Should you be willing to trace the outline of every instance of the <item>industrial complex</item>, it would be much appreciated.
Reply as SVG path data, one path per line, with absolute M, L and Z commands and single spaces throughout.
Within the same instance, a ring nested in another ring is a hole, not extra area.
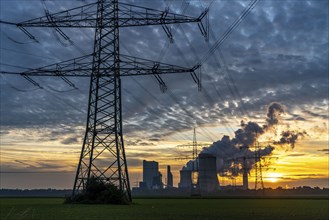
M 143 160 L 143 181 L 138 183 L 138 187 L 133 187 L 133 193 L 138 194 L 145 194 L 157 192 L 157 193 L 162 192 L 165 194 L 169 192 L 182 193 L 193 195 L 209 195 L 224 190 L 241 190 L 246 191 L 250 189 L 248 176 L 252 167 L 259 171 L 261 167 L 259 158 L 255 157 L 257 150 L 251 151 L 245 147 L 241 147 L 239 151 L 244 156 L 238 156 L 233 159 L 227 157 L 224 161 L 223 158 L 217 157 L 213 154 L 206 151 L 201 151 L 194 159 L 189 161 L 186 165 L 181 168 L 179 172 L 180 176 L 179 178 L 178 187 L 173 187 L 173 175 L 171 171 L 171 166 L 167 164 L 167 172 L 163 180 L 163 176 L 159 169 L 159 163 L 155 161 L 151 161 Z M 221 185 L 218 177 L 226 175 L 220 166 L 225 166 L 225 172 L 229 171 L 232 178 L 233 177 L 242 176 L 242 185 L 238 185 L 234 184 L 230 185 Z
M 261 157 L 264 157 L 270 153 L 272 148 L 268 147 L 262 148 L 257 143 L 253 151 L 247 146 L 243 146 L 238 148 L 229 144 L 231 141 L 229 137 L 225 136 L 219 141 L 215 142 L 209 146 L 205 147 L 199 154 L 197 150 L 198 145 L 196 141 L 196 133 L 194 128 L 193 140 L 193 144 L 181 145 L 187 147 L 185 146 L 193 147 L 191 160 L 179 170 L 180 177 L 179 178 L 178 187 L 173 187 L 173 177 L 170 165 L 167 165 L 167 170 L 165 182 L 163 182 L 161 173 L 159 170 L 159 163 L 155 161 L 149 161 L 143 160 L 143 181 L 138 183 L 138 187 L 133 188 L 133 193 L 151 193 L 163 191 L 164 193 L 173 192 L 189 193 L 191 195 L 207 195 L 215 193 L 219 191 L 226 190 L 237 189 L 245 191 L 250 190 L 248 177 L 252 168 L 255 168 L 255 190 L 259 182 L 262 190 L 264 187 L 262 177 L 262 170 Z M 242 176 L 242 185 L 236 185 L 236 184 L 220 186 L 219 177 L 221 176 L 225 176 L 235 180 L 235 177 Z M 205 146 L 204 144 L 198 146 Z
M 190 192 L 195 195 L 202 194 L 207 194 L 215 192 L 219 190 L 220 185 L 218 179 L 216 165 L 216 157 L 210 154 L 202 153 L 198 155 L 197 161 L 198 161 L 197 171 L 192 170 L 184 166 L 180 171 L 180 179 L 178 184 L 178 188 L 173 186 L 173 177 L 170 165 L 167 166 L 166 180 L 163 184 L 162 175 L 159 171 L 159 166 L 158 162 L 154 161 L 149 161 L 143 160 L 143 181 L 139 183 L 139 187 L 133 188 L 133 192 L 149 192 L 163 190 L 172 190 L 174 189 L 183 192 Z

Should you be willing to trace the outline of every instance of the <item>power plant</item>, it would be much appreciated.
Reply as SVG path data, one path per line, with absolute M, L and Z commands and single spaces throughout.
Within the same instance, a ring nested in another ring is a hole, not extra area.
M 180 182 L 178 185 L 179 189 L 186 190 L 190 190 L 194 194 L 198 189 L 202 193 L 209 193 L 217 191 L 219 188 L 219 183 L 217 175 L 216 161 L 216 157 L 210 154 L 204 153 L 200 153 L 196 159 L 198 166 L 196 171 L 186 166 L 181 169 L 180 174 Z
M 149 161 L 143 160 L 143 182 L 140 183 L 140 188 L 149 189 L 161 189 L 163 188 L 162 175 L 159 171 L 158 162 L 154 161 Z
M 228 136 L 224 135 L 221 140 L 214 142 L 206 147 L 198 154 L 197 150 L 196 133 L 194 128 L 193 140 L 193 144 L 178 145 L 182 147 L 193 147 L 191 160 L 180 170 L 180 179 L 178 184 L 178 188 L 172 187 L 177 192 L 193 195 L 205 195 L 218 192 L 219 190 L 234 189 L 232 190 L 240 189 L 246 191 L 250 189 L 248 177 L 253 168 L 255 172 L 255 190 L 264 189 L 264 185 L 262 179 L 262 161 L 265 157 L 269 159 L 276 158 L 271 156 L 274 147 L 270 145 L 263 147 L 259 146 L 258 137 L 274 127 L 278 122 L 278 118 L 283 111 L 282 106 L 277 103 L 272 103 L 268 108 L 267 118 L 264 125 L 260 125 L 254 122 L 247 122 L 241 121 L 240 128 L 235 131 L 235 137 L 231 138 Z M 236 187 L 236 183 L 230 185 L 220 184 L 219 179 L 220 176 L 231 178 L 235 180 L 235 177 L 242 176 L 242 185 Z M 172 176 L 170 167 L 168 165 L 167 170 L 168 188 L 171 187 Z M 156 162 L 154 174 L 149 174 L 153 177 L 162 177 L 158 170 L 158 165 Z M 143 173 L 152 173 L 145 164 Z M 294 135 L 289 139 L 293 144 L 296 139 Z M 147 182 L 149 177 L 145 174 L 145 182 Z M 152 181 L 152 186 L 155 184 Z
M 143 160 L 143 182 L 140 181 L 139 188 L 134 190 L 148 192 L 162 190 L 168 190 L 163 193 L 188 193 L 193 196 L 207 195 L 218 192 L 220 190 L 233 189 L 250 190 L 248 176 L 251 170 L 254 166 L 257 172 L 257 167 L 262 166 L 261 164 L 255 165 L 261 161 L 261 157 L 272 158 L 267 156 L 273 149 L 269 147 L 261 148 L 258 146 L 254 151 L 250 151 L 249 147 L 245 146 L 238 148 L 232 148 L 234 156 L 233 158 L 218 157 L 215 152 L 211 150 L 213 146 L 226 146 L 222 144 L 228 141 L 226 136 L 221 140 L 214 143 L 210 146 L 204 149 L 184 166 L 179 170 L 180 178 L 178 184 L 178 188 L 174 187 L 173 182 L 173 175 L 171 170 L 171 166 L 167 165 L 167 172 L 166 185 L 162 181 L 162 175 L 159 171 L 159 164 L 155 161 L 149 161 Z M 242 185 L 238 186 L 235 184 L 222 187 L 219 181 L 219 176 L 222 176 L 224 170 L 229 171 L 232 178 L 234 178 L 240 174 L 242 177 Z M 194 147 L 193 154 L 195 151 Z
M 210 154 L 205 153 L 201 153 L 198 158 L 199 160 L 199 168 L 198 183 L 201 193 L 208 193 L 215 192 L 219 187 L 219 183 L 217 175 L 216 162 L 216 157 Z

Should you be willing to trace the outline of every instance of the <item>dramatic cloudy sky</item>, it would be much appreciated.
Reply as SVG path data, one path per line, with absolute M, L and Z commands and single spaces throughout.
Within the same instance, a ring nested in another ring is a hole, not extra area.
M 210 4 L 210 42 L 205 41 L 196 24 L 171 25 L 175 43 L 170 43 L 161 26 L 126 28 L 120 30 L 120 53 L 162 62 L 191 67 L 202 61 L 202 76 L 203 88 L 200 93 L 189 74 L 168 75 L 163 77 L 169 89 L 162 94 L 154 77 L 150 76 L 123 78 L 123 119 L 127 156 L 132 185 L 142 180 L 142 159 L 159 161 L 161 172 L 165 175 L 166 165 L 172 165 L 175 186 L 179 180 L 179 170 L 188 160 L 174 160 L 178 157 L 190 156 L 191 148 L 181 148 L 176 145 L 191 143 L 193 130 L 196 126 L 198 141 L 208 144 L 221 139 L 223 135 L 234 136 L 234 131 L 240 127 L 240 121 L 252 121 L 264 126 L 268 107 L 273 102 L 281 103 L 285 111 L 278 126 L 259 140 L 264 144 L 276 142 L 283 130 L 306 131 L 307 135 L 298 139 L 294 148 L 287 146 L 276 146 L 272 155 L 277 158 L 271 161 L 264 173 L 265 186 L 291 186 L 305 185 L 329 187 L 328 130 L 328 0 L 260 0 L 250 13 L 213 53 L 209 52 L 251 1 L 201 0 L 182 1 L 178 0 L 128 0 L 124 2 L 161 10 L 169 7 L 171 12 L 184 13 L 191 16 L 199 16 Z M 79 88 L 75 90 L 58 78 L 32 77 L 44 89 L 39 89 L 20 76 L 1 75 L 1 177 L 0 188 L 70 188 L 73 184 L 74 174 L 80 152 L 86 117 L 89 79 L 69 78 Z M 38 39 L 39 43 L 34 42 L 15 26 L 1 24 L 1 71 L 12 71 L 19 72 L 91 53 L 93 46 L 93 29 L 62 29 L 75 44 L 71 45 L 50 28 L 28 28 L 29 32 Z M 79 6 L 94 1 L 28 0 L 1 0 L 1 21 L 20 22 L 43 15 L 46 6 L 51 13 Z M 227 178 L 219 177 L 222 185 L 231 183 Z

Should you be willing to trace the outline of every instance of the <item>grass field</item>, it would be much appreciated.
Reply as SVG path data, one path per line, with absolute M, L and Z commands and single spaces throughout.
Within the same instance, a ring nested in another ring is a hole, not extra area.
M 71 205 L 63 204 L 64 199 L 60 198 L 0 198 L 0 220 L 13 219 L 44 219 L 48 220 L 53 219 L 59 220 L 64 219 L 98 219 L 161 219 L 182 219 L 187 220 L 198 219 L 202 220 L 211 219 L 288 219 L 308 219 L 312 220 L 319 219 L 329 219 L 329 200 L 323 199 L 134 199 L 134 204 L 125 206 L 113 205 Z

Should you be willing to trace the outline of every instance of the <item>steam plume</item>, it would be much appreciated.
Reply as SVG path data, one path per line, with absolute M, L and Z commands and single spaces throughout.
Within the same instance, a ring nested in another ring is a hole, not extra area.
M 262 126 L 255 122 L 247 122 L 241 121 L 239 129 L 234 132 L 235 136 L 232 139 L 228 136 L 223 136 L 222 139 L 215 142 L 208 147 L 204 148 L 201 152 L 210 154 L 216 157 L 217 165 L 217 171 L 222 174 L 228 171 L 232 173 L 238 175 L 238 173 L 242 171 L 242 158 L 247 158 L 247 169 L 251 169 L 253 165 L 257 162 L 255 158 L 255 151 L 252 149 L 255 145 L 259 137 L 265 133 L 271 131 L 275 131 L 275 127 L 280 123 L 281 115 L 284 114 L 284 106 L 276 102 L 272 102 L 268 107 L 265 121 Z M 293 148 L 298 138 L 305 135 L 305 132 L 286 131 L 282 133 L 281 140 L 273 143 L 274 144 L 289 144 Z M 270 155 L 275 148 L 269 144 L 268 146 L 260 150 L 260 157 Z M 189 161 L 183 169 L 184 170 L 191 170 L 193 165 L 193 161 Z M 234 170 L 231 168 L 234 160 Z
M 274 144 L 283 145 L 287 145 L 291 147 L 293 149 L 295 146 L 295 144 L 298 139 L 299 138 L 303 137 L 308 134 L 307 133 L 306 131 L 301 132 L 297 131 L 291 131 L 287 130 L 282 132 L 281 135 L 282 136 L 279 141 L 274 142 Z

